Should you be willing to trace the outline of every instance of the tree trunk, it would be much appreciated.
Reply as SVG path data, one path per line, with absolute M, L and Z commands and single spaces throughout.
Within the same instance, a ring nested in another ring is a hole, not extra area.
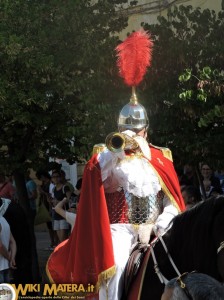
M 38 257 L 36 247 L 36 239 L 34 231 L 34 217 L 31 210 L 29 203 L 29 201 L 26 187 L 24 173 L 19 170 L 15 170 L 14 173 L 14 177 L 19 203 L 23 209 L 25 213 L 29 227 L 29 236 L 26 238 L 30 239 L 31 249 L 30 248 L 32 260 L 32 274 L 31 283 L 39 283 L 41 279 L 40 276 Z

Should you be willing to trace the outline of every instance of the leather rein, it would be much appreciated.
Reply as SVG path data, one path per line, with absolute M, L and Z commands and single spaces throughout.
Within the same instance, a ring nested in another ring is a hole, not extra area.
M 217 248 L 217 253 L 218 255 L 221 251 L 222 250 L 224 249 L 224 241 L 223 241 L 219 243 L 221 244 L 220 245 L 218 249 Z
M 179 285 L 183 290 L 186 295 L 189 299 L 192 299 L 192 297 L 189 292 L 187 288 L 185 283 L 183 281 L 183 277 L 187 275 L 189 273 L 185 273 L 181 275 L 174 262 L 170 254 L 162 237 L 167 231 L 162 234 L 163 235 L 159 235 L 147 246 L 149 247 L 151 251 L 154 264 L 155 273 L 156 273 L 159 279 L 162 284 L 166 284 L 169 282 L 168 281 L 162 273 L 159 268 L 158 263 L 156 259 L 155 253 L 153 248 L 158 241 L 160 241 L 169 259 L 169 260 L 178 276 L 177 281 Z M 220 245 L 217 250 L 217 256 L 224 248 L 224 241 L 222 241 L 221 243 L 220 241 Z

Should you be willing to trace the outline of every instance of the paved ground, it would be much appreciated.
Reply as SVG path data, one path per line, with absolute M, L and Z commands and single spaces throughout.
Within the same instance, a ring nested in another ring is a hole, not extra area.
M 49 246 L 50 244 L 50 240 L 48 232 L 44 225 L 42 226 L 37 226 L 35 227 L 36 243 L 38 256 L 40 271 L 41 275 L 45 269 L 46 263 L 48 258 L 52 251 L 46 250 Z

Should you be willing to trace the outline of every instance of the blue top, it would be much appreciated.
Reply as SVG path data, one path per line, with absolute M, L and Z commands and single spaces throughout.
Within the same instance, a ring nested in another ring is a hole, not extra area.
M 33 192 L 36 190 L 37 190 L 37 186 L 35 182 L 34 181 L 30 179 L 30 180 L 27 181 L 26 184 L 27 191 L 29 200 L 30 200 L 30 207 L 32 210 L 36 210 L 36 199 L 33 198 L 32 193 Z

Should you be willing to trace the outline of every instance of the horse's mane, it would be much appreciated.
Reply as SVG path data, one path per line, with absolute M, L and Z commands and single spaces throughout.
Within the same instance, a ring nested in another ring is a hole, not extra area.
M 206 268 L 206 265 L 214 263 L 216 266 L 216 262 L 211 260 L 216 258 L 216 251 L 215 244 L 213 238 L 213 226 L 216 216 L 223 212 L 223 219 L 224 217 L 224 196 L 220 196 L 216 197 L 213 197 L 196 205 L 196 206 L 174 218 L 172 222 L 173 224 L 171 229 L 169 230 L 167 244 L 170 251 L 175 256 L 179 256 L 175 259 L 180 260 L 186 259 L 186 265 L 191 265 L 197 262 L 199 264 Z M 207 260 L 205 262 L 205 255 L 207 256 Z
M 179 230 L 177 229 L 182 230 L 179 226 L 183 226 L 188 228 L 193 226 L 197 226 L 198 231 L 202 225 L 203 227 L 203 231 L 205 225 L 211 226 L 217 213 L 220 213 L 221 210 L 224 209 L 224 196 L 218 196 L 216 197 L 214 196 L 204 201 L 199 202 L 199 203 L 192 208 L 177 216 L 172 221 L 173 225 L 172 229 L 176 231 Z M 187 234 L 188 232 L 184 233 Z

